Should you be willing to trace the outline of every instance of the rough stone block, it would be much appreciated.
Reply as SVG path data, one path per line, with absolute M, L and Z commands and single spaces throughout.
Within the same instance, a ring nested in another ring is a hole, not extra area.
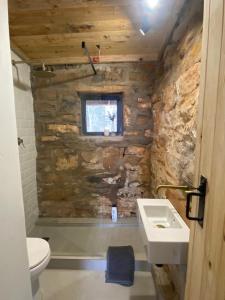
M 125 152 L 125 155 L 129 155 L 142 156 L 144 155 L 146 151 L 146 147 L 136 146 L 128 146 Z
M 77 126 L 68 124 L 49 124 L 48 127 L 49 130 L 55 131 L 61 133 L 67 133 L 72 132 L 78 134 L 79 134 L 79 128 Z
M 59 140 L 59 137 L 55 136 L 42 136 L 41 139 L 42 142 L 53 142 Z
M 177 89 L 179 95 L 184 96 L 191 93 L 199 86 L 200 78 L 200 63 L 195 63 L 195 64 L 182 74 L 181 75 L 176 83 Z
M 78 155 L 70 155 L 67 157 L 59 157 L 56 162 L 56 170 L 59 171 L 74 169 L 76 169 L 78 165 Z

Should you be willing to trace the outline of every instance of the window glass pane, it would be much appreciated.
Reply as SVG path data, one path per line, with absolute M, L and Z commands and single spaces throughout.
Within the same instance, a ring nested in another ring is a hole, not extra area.
M 115 100 L 87 100 L 86 103 L 86 124 L 87 132 L 94 132 L 98 133 L 103 132 L 106 130 L 109 130 L 109 132 L 117 132 L 117 101 Z

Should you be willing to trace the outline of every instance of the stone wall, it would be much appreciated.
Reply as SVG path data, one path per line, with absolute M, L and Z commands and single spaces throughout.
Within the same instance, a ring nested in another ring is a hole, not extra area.
M 194 154 L 196 139 L 196 128 L 197 110 L 199 91 L 202 32 L 202 5 L 201 1 L 191 1 L 186 4 L 183 14 L 177 26 L 174 31 L 169 44 L 165 50 L 163 59 L 162 74 L 157 80 L 152 99 L 152 108 L 154 128 L 153 133 L 153 142 L 150 150 L 151 154 L 151 158 L 150 162 L 151 168 L 151 194 L 156 197 L 156 186 L 160 184 L 184 184 L 191 183 L 193 179 L 194 161 Z M 159 197 L 165 195 L 172 200 L 177 209 L 184 218 L 185 205 L 185 201 L 179 201 L 185 197 L 181 192 L 169 190 L 161 190 Z
M 192 0 L 186 2 L 185 6 L 164 53 L 162 61 L 162 69 L 161 74 L 156 81 L 151 100 L 154 126 L 150 151 L 151 156 L 150 163 L 150 184 L 151 196 L 158 198 L 165 196 L 170 199 L 188 225 L 189 223 L 185 216 L 185 205 L 186 207 L 185 195 L 180 192 L 167 189 L 161 190 L 157 196 L 156 189 L 157 185 L 162 184 L 192 184 L 194 171 L 194 155 L 196 140 L 197 115 L 200 78 L 201 50 L 202 38 L 202 16 L 203 8 L 201 0 Z M 186 267 L 183 265 L 170 265 L 156 270 L 158 278 L 158 289 L 163 299 L 184 299 L 184 295 L 186 279 Z
M 136 198 L 149 196 L 149 175 L 150 157 L 148 148 L 151 143 L 151 134 L 153 123 L 150 102 L 151 92 L 156 68 L 153 64 L 137 63 L 125 63 L 123 64 L 104 64 L 96 65 L 97 75 L 91 77 L 92 71 L 90 65 L 80 65 L 55 68 L 56 77 L 50 80 L 33 78 L 33 91 L 35 102 L 36 142 L 38 154 L 37 161 L 37 175 L 40 216 L 59 217 L 110 217 L 112 203 L 117 205 L 120 217 L 136 215 Z M 79 92 L 122 92 L 124 109 L 124 135 L 115 137 L 91 137 L 83 136 L 81 130 L 81 106 Z
M 17 65 L 18 74 L 14 66 L 12 67 L 13 73 L 16 116 L 17 129 L 18 137 L 23 138 L 25 148 L 21 145 L 19 148 L 20 165 L 24 204 L 26 227 L 27 235 L 32 230 L 34 226 L 39 214 L 38 207 L 37 192 L 36 171 L 36 158 L 37 154 L 35 142 L 34 116 L 33 107 L 33 99 L 31 90 L 30 77 L 30 67 L 25 64 Z M 21 59 L 12 52 L 12 59 L 17 60 Z M 17 79 L 19 74 L 19 80 Z

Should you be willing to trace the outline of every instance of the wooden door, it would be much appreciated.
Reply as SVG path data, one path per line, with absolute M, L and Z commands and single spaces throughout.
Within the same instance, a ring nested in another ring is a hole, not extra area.
M 202 65 L 200 95 L 198 135 L 196 157 L 196 176 L 195 185 L 199 184 L 200 175 L 206 176 L 208 182 L 205 212 L 205 217 L 203 229 L 197 222 L 191 222 L 191 237 L 190 241 L 186 290 L 185 297 L 186 300 L 225 300 L 225 0 L 205 0 L 204 8 L 203 42 Z M 197 208 L 193 207 L 193 212 L 196 212 Z

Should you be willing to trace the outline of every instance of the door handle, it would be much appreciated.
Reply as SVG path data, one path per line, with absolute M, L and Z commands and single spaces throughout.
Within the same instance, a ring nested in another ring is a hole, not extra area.
M 204 216 L 205 204 L 206 188 L 207 184 L 207 180 L 205 177 L 201 176 L 200 183 L 199 187 L 196 190 L 188 191 L 185 192 L 187 196 L 186 203 L 186 218 L 192 221 L 198 221 L 201 226 L 203 227 Z M 198 212 L 198 216 L 192 216 L 190 215 L 192 199 L 193 196 L 195 196 L 199 197 Z
M 202 195 L 201 193 L 193 191 L 187 191 L 185 192 L 187 196 L 186 205 L 186 216 L 189 220 L 198 221 L 202 221 L 203 219 L 203 217 L 194 217 L 190 216 L 191 206 L 192 201 L 192 197 L 195 196 L 201 197 Z

